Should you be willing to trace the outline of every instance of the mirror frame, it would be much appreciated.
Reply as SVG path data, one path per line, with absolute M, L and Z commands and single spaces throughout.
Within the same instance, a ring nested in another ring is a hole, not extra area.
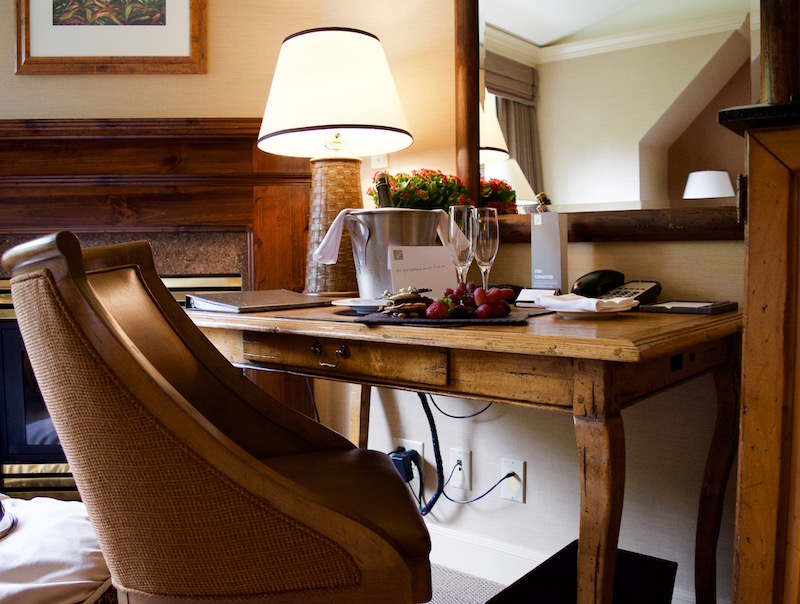
M 731 206 L 709 208 L 657 209 L 568 213 L 569 242 L 744 240 L 744 224 L 738 208 Z M 479 37 L 478 0 L 455 0 L 455 105 L 456 173 L 464 183 L 473 199 L 479 198 L 478 127 L 479 85 Z M 501 220 L 501 240 L 505 243 L 530 243 L 530 215 L 502 215 Z

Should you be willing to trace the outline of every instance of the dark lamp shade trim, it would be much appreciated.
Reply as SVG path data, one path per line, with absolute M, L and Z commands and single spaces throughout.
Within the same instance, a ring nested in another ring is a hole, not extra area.
M 379 38 L 373 34 L 359 29 L 343 27 L 324 27 L 322 28 L 314 28 L 297 32 L 286 37 L 283 42 L 285 42 L 293 38 L 304 35 L 322 32 L 341 32 L 358 34 L 370 37 L 379 40 Z
M 268 133 L 259 136 L 257 140 L 257 147 L 264 151 L 280 155 L 292 155 L 300 157 L 313 157 L 320 154 L 322 147 L 318 147 L 314 153 L 301 152 L 293 153 L 288 150 L 286 145 L 282 145 L 280 139 L 288 140 L 295 135 L 299 135 L 317 132 L 335 131 L 385 132 L 395 134 L 396 145 L 392 148 L 380 147 L 384 150 L 377 150 L 373 152 L 364 152 L 362 148 L 351 148 L 344 144 L 340 153 L 359 157 L 399 151 L 413 145 L 413 136 L 406 130 L 389 126 L 358 124 L 339 124 L 337 125 L 326 125 L 291 128 Z M 331 148 L 330 152 L 337 152 Z

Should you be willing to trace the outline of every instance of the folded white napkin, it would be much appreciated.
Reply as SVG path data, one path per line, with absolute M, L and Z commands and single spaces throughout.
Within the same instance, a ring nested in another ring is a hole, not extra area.
M 335 264 L 337 260 L 345 218 L 350 213 L 359 209 L 353 208 L 342 209 L 330 226 L 323 239 L 312 255 L 314 261 L 323 264 Z M 448 213 L 441 209 L 431 210 L 438 213 L 437 234 L 445 247 L 449 242 L 448 228 L 449 218 Z M 462 233 L 461 237 L 466 239 Z
M 550 310 L 597 312 L 625 311 L 637 306 L 639 302 L 633 298 L 621 297 L 607 299 L 589 298 L 573 293 L 558 296 L 552 295 L 545 295 L 539 296 L 534 299 L 535 303 Z
M 313 260 L 321 264 L 335 264 L 337 261 L 345 217 L 356 208 L 347 208 L 341 210 L 328 229 L 325 236 L 319 245 L 313 253 Z

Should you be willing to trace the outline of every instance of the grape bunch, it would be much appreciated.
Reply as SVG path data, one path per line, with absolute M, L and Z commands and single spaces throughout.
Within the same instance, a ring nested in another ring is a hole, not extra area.
M 442 297 L 432 302 L 427 308 L 425 312 L 426 317 L 434 319 L 453 318 L 459 319 L 471 318 L 506 317 L 511 311 L 509 302 L 514 296 L 514 291 L 509 288 L 499 288 L 493 287 L 487 290 L 472 282 L 466 283 L 461 282 L 454 288 L 446 288 Z

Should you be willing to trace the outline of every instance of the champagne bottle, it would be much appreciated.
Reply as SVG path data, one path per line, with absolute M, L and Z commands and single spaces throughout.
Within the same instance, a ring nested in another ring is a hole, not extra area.
M 378 208 L 387 208 L 392 207 L 391 194 L 388 177 L 387 173 L 381 173 L 376 176 L 375 184 L 378 197 Z

